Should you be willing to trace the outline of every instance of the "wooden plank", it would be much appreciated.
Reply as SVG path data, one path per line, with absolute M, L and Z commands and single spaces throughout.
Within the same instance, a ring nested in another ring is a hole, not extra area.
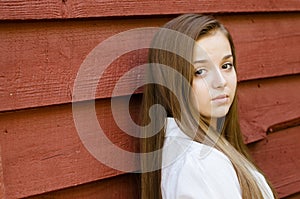
M 70 22 L 46 22 L 6 23 L 0 23 L 0 57 L 1 61 L 0 66 L 0 111 L 4 111 L 66 103 L 71 102 L 74 81 L 80 66 L 90 51 L 102 41 L 122 31 L 140 27 L 160 26 L 171 18 L 154 18 L 156 19 L 104 20 L 94 20 Z M 244 15 L 218 16 L 232 32 L 236 43 L 238 64 L 239 81 L 300 73 L 300 59 L 298 55 L 300 45 L 293 45 L 300 42 L 300 14 L 293 14 Z M 142 50 L 127 54 L 116 60 L 102 78 L 96 97 L 101 98 L 111 97 L 111 92 L 118 78 L 129 69 L 146 62 L 146 51 Z M 136 76 L 122 83 L 124 90 L 118 95 L 125 95 L 129 94 L 126 88 L 139 83 Z M 128 39 L 128 41 L 122 41 L 122 45 L 131 44 L 133 40 Z M 142 75 L 142 71 L 137 71 L 137 76 Z M 90 80 L 87 85 L 96 80 Z M 143 35 L 143 39 L 147 38 Z
M 127 174 L 111 178 L 90 183 L 73 187 L 40 195 L 36 196 L 29 197 L 26 199 L 46 199 L 51 198 L 60 199 L 71 198 L 73 199 L 92 198 L 119 199 L 129 198 L 132 199 L 139 199 L 139 175 L 133 174 Z
M 243 82 L 239 84 L 238 97 L 239 101 L 240 123 L 245 136 L 245 141 L 248 143 L 256 141 L 265 137 L 270 128 L 278 124 L 287 123 L 290 121 L 297 121 L 300 117 L 300 95 L 296 88 L 299 88 L 300 80 L 299 75 L 292 76 L 281 77 L 257 80 L 253 81 Z
M 89 53 L 94 48 L 103 40 L 120 32 L 134 28 L 152 26 L 157 26 L 165 20 L 158 21 L 146 19 L 144 20 L 120 20 L 116 21 L 110 20 L 103 21 L 57 22 L 37 23 L 16 23 L 0 24 L 0 43 L 4 46 L 0 48 L 0 57 L 3 61 L 0 66 L 0 96 L 1 106 L 0 110 L 11 110 L 71 102 L 73 86 L 79 67 Z M 115 82 L 122 74 L 137 64 L 142 63 L 147 58 L 144 52 L 142 55 L 136 54 L 133 56 L 125 57 L 115 61 L 117 64 L 111 65 L 112 73 L 101 79 L 101 87 L 96 97 L 103 98 L 109 97 Z M 136 84 L 136 78 L 126 81 L 125 85 L 129 85 Z
M 156 15 L 167 14 L 194 13 L 214 13 L 251 12 L 265 12 L 300 11 L 300 3 L 296 0 L 288 0 L 284 1 L 278 0 L 267 0 L 262 2 L 257 0 L 250 0 L 246 1 L 240 0 L 222 0 L 221 2 L 217 0 L 191 0 L 187 1 L 171 0 L 162 1 L 152 0 L 153 1 L 145 0 L 100 0 L 96 1 L 92 0 L 76 0 L 70 1 L 64 0 L 60 1 L 50 0 L 46 1 L 32 0 L 28 1 L 22 0 L 8 1 L 10 0 L 2 0 L 0 3 L 0 19 L 4 20 L 29 19 L 50 19 L 73 18 L 101 17 L 114 16 Z
M 300 175 L 299 171 L 300 163 L 300 151 L 298 150 L 300 137 L 299 130 L 300 132 L 300 126 L 289 128 L 284 130 L 269 134 L 267 138 L 259 142 L 251 144 L 249 146 L 254 158 L 259 166 L 265 173 L 268 177 L 278 192 L 280 197 L 285 197 L 300 192 Z
M 56 106 L 15 112 L 9 112 L 0 114 L 0 144 L 2 148 L 2 163 L 5 182 L 6 198 L 20 198 L 52 191 L 118 175 L 124 172 L 112 168 L 108 165 L 97 160 L 94 155 L 88 152 L 86 146 L 90 146 L 88 142 L 83 143 L 78 134 L 74 124 L 71 105 Z M 103 100 L 96 103 L 97 116 L 100 124 L 107 138 L 112 141 L 111 146 L 128 151 L 134 152 L 138 150 L 138 140 L 121 131 L 115 123 L 112 117 L 110 107 L 110 100 Z M 125 156 L 120 157 L 120 154 L 113 154 L 111 148 L 107 147 L 103 148 L 102 141 L 95 146 L 100 153 L 106 154 L 109 159 L 121 164 L 126 163 L 125 167 L 135 171 L 139 163 L 137 159 Z M 118 121 L 126 125 L 129 119 L 125 117 L 125 109 L 120 107 L 124 105 L 124 98 L 116 98 L 119 113 L 123 117 Z M 133 97 L 132 102 L 132 117 L 137 120 L 139 103 L 140 99 L 137 97 Z M 89 125 L 85 128 L 92 128 L 89 123 L 90 117 L 83 115 L 81 121 Z M 94 139 L 100 137 L 100 132 L 91 130 Z M 86 104 L 82 104 L 82 109 L 86 109 Z

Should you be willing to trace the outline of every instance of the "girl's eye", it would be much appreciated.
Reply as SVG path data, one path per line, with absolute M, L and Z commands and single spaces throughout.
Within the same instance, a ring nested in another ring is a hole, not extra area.
M 229 70 L 233 68 L 233 64 L 231 63 L 224 63 L 226 64 L 222 65 L 222 69 L 226 69 Z
M 195 72 L 196 77 L 197 76 L 201 76 L 205 75 L 206 71 L 205 69 L 197 69 Z

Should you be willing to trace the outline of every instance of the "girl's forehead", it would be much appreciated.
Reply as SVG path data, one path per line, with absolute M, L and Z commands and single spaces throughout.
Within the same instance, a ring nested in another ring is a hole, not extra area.
M 193 57 L 194 61 L 197 60 L 206 59 L 219 58 L 223 57 L 222 58 L 226 55 L 231 54 L 231 47 L 228 39 L 222 32 L 218 30 L 215 34 L 209 34 L 202 37 L 195 42 L 193 53 Z

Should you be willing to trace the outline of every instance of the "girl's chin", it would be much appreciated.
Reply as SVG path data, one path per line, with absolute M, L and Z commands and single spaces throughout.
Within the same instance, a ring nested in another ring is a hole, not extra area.
M 226 116 L 229 110 L 228 108 L 224 109 L 218 109 L 220 108 L 217 109 L 213 112 L 209 113 L 211 114 L 200 114 L 206 118 L 221 118 Z

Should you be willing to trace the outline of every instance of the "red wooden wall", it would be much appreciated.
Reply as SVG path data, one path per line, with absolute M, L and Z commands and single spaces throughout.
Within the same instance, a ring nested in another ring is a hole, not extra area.
M 72 106 L 73 85 L 79 68 L 89 52 L 105 39 L 123 31 L 141 27 L 157 27 L 181 13 L 212 13 L 227 26 L 233 36 L 236 46 L 238 67 L 240 111 L 241 123 L 246 140 L 256 161 L 273 183 L 281 198 L 300 199 L 300 153 L 298 149 L 300 136 L 300 55 L 300 0 L 267 0 L 263 1 L 253 0 L 191 0 L 187 1 L 171 0 L 162 1 L 146 0 L 93 0 L 64 0 L 60 1 L 18 0 L 11 1 L 4 0 L 0 2 L 0 165 L 0 198 L 131 198 L 138 198 L 139 188 L 139 174 L 126 173 L 112 169 L 96 160 L 86 149 L 79 138 L 73 121 Z M 146 61 L 146 50 L 140 50 L 121 56 L 110 66 L 103 76 L 97 88 L 96 112 L 99 121 L 110 140 L 117 146 L 128 151 L 138 152 L 138 140 L 122 132 L 115 123 L 110 110 L 110 96 L 116 82 L 125 72 Z M 138 117 L 141 90 L 137 90 L 131 101 L 131 113 L 134 119 Z M 131 94 L 125 89 L 115 98 L 120 106 L 125 104 L 125 96 Z M 124 87 L 137 84 L 137 78 L 133 77 L 123 82 Z M 113 159 L 119 158 L 116 154 L 107 154 Z M 122 45 L 130 44 L 130 40 L 124 41 Z M 125 112 L 121 109 L 120 116 Z M 126 124 L 126 117 L 122 122 Z

